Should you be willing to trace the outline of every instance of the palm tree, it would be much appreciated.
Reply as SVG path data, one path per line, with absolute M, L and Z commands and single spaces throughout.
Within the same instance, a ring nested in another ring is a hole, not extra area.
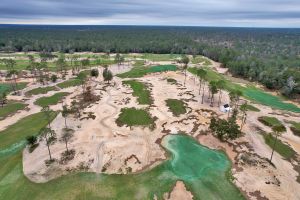
M 186 73 L 188 66 L 188 64 L 190 61 L 188 56 L 184 55 L 183 57 L 182 55 L 181 62 L 182 64 L 183 62 L 184 76 L 185 74 L 184 85 L 185 87 L 186 79 Z
M 197 71 L 197 75 L 199 78 L 199 95 L 200 95 L 202 84 L 206 77 L 207 73 L 207 71 L 201 68 L 200 67 Z
M 218 93 L 217 83 L 215 81 L 211 81 L 209 84 L 209 87 L 211 95 L 211 102 L 210 106 L 213 107 L 214 101 L 214 95 Z
M 56 138 L 55 137 L 55 132 L 49 128 L 42 128 L 39 133 L 40 133 L 41 137 L 43 137 L 46 141 L 46 143 L 48 150 L 50 160 L 53 160 L 52 157 L 50 149 L 50 144 L 51 146 L 54 142 Z
M 48 123 L 48 127 L 50 130 L 51 126 L 50 127 L 51 119 L 51 111 L 49 107 L 50 106 L 47 106 L 43 107 L 41 111 L 43 112 L 45 116 Z
M 241 126 L 240 127 L 240 131 L 242 131 L 242 129 L 246 121 L 247 115 L 247 105 L 248 107 L 247 102 L 246 102 L 240 106 L 240 109 L 243 115 L 242 118 Z
M 63 133 L 61 137 L 61 141 L 65 143 L 67 153 L 69 153 L 68 144 L 68 143 L 73 136 L 74 134 L 74 130 L 72 129 L 67 128 L 63 128 Z
M 286 131 L 285 127 L 281 125 L 277 126 L 279 125 L 275 126 L 271 129 L 274 131 L 275 135 L 275 139 L 272 149 L 271 157 L 270 158 L 270 162 L 272 162 L 273 152 L 274 154 L 274 149 L 275 149 L 278 137 L 279 136 L 284 132 Z
M 19 71 L 15 70 L 16 61 L 11 59 L 3 59 L 2 62 L 3 63 L 5 64 L 8 72 L 8 76 L 12 76 L 13 80 L 14 80 L 14 84 L 11 85 L 14 92 L 16 95 L 18 87 L 17 86 L 17 76 L 18 72 Z
M 225 80 L 222 79 L 222 80 L 217 81 L 216 84 L 219 91 L 218 107 L 219 106 L 220 106 L 222 95 L 222 90 L 224 89 L 225 85 Z
M 66 119 L 69 113 L 69 110 L 65 104 L 63 107 L 62 113 L 62 117 L 63 116 L 65 120 L 64 119 L 65 123 L 65 128 L 67 128 L 67 120 Z
M 104 69 L 102 74 L 105 82 L 106 80 L 108 84 L 109 84 L 109 83 L 113 78 L 113 74 L 112 73 L 108 68 L 108 66 L 105 66 L 105 69 Z

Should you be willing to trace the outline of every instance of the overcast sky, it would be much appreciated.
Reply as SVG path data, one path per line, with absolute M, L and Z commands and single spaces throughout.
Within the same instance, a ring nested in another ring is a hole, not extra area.
M 0 0 L 0 24 L 84 24 L 107 25 L 175 25 L 210 26 L 230 26 L 263 27 L 300 27 L 300 0 L 171 0 L 88 0 Z

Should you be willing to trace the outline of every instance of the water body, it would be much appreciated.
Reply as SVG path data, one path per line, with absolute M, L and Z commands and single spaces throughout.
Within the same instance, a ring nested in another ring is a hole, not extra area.
M 226 175 L 231 166 L 230 162 L 227 157 L 223 152 L 211 150 L 201 145 L 192 138 L 184 135 L 168 135 L 163 140 L 163 145 L 170 154 L 170 159 L 164 162 L 153 169 L 136 174 L 124 175 L 109 175 L 90 173 L 76 173 L 67 175 L 48 182 L 43 184 L 38 184 L 30 182 L 22 173 L 22 168 L 21 153 L 12 156 L 0 158 L 0 199 L 98 199 L 152 199 L 155 195 L 161 200 L 164 193 L 171 191 L 177 180 L 183 181 L 188 189 L 193 193 L 195 199 L 215 200 L 220 199 L 229 200 L 244 199 L 238 189 L 228 180 Z

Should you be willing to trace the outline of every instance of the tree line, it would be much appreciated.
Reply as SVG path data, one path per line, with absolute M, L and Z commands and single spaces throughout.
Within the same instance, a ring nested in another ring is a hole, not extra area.
M 190 54 L 194 55 L 201 54 L 221 63 L 228 68 L 233 75 L 247 79 L 251 81 L 258 81 L 268 88 L 273 89 L 280 90 L 283 95 L 292 98 L 297 98 L 300 94 L 300 39 L 300 29 L 266 29 L 244 28 L 218 28 L 196 27 L 159 27 L 137 26 L 22 26 L 18 25 L 14 26 L 8 26 L 2 25 L 0 28 L 0 51 L 7 52 L 26 52 L 30 51 L 49 52 L 60 52 L 67 53 L 87 51 L 96 52 L 119 53 L 157 53 Z

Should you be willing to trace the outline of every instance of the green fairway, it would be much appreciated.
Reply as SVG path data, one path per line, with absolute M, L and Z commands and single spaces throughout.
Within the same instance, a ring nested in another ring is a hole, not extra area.
M 40 112 L 32 115 L 30 115 L 20 120 L 14 124 L 10 126 L 3 131 L 0 132 L 0 152 L 5 149 L 8 148 L 13 145 L 17 144 L 25 140 L 26 136 L 35 135 L 37 135 L 39 130 L 43 127 L 47 125 L 47 121 L 44 113 Z M 51 118 L 54 119 L 54 118 L 57 114 L 58 113 L 52 112 L 51 114 Z
M 126 125 L 131 127 L 132 126 L 150 126 L 150 127 L 154 125 L 154 120 L 146 110 L 133 108 L 123 108 L 122 107 L 121 112 L 116 121 L 116 123 L 120 126 Z
M 182 114 L 185 114 L 186 112 L 186 107 L 184 102 L 180 100 L 174 99 L 167 99 L 166 101 L 166 105 L 168 106 L 170 110 L 173 114 L 174 116 L 178 116 Z
M 15 113 L 19 110 L 23 110 L 27 105 L 19 102 L 15 102 L 9 101 L 7 104 L 2 107 L 0 107 L 0 120 L 2 120 L 6 118 L 8 116 Z
M 139 104 L 151 104 L 152 101 L 151 98 L 150 92 L 147 88 L 144 83 L 139 82 L 135 80 L 127 80 L 129 81 L 124 81 L 121 83 L 128 85 L 132 88 L 133 92 L 133 96 L 137 97 Z
M 50 91 L 54 91 L 59 90 L 54 86 L 49 86 L 47 87 L 41 87 L 30 90 L 25 93 L 25 95 L 29 96 L 33 95 L 44 94 L 48 93 Z
M 36 100 L 34 103 L 35 104 L 40 106 L 43 107 L 51 105 L 55 105 L 61 101 L 64 97 L 70 94 L 71 93 L 63 92 L 59 92 L 61 93 L 57 93 L 49 97 L 42 97 Z
M 285 110 L 293 112 L 300 112 L 300 108 L 295 105 L 290 103 L 286 103 L 279 97 L 275 96 L 263 91 L 262 89 L 256 88 L 254 86 L 250 85 L 246 87 L 244 87 L 227 79 L 222 75 L 208 68 L 205 68 L 206 72 L 207 70 L 207 75 L 206 79 L 209 83 L 209 81 L 213 81 L 224 80 L 225 82 L 224 88 L 228 91 L 231 92 L 229 91 L 239 90 L 243 92 L 243 96 L 247 98 L 248 99 L 253 100 L 264 105 L 265 105 L 278 109 Z M 194 74 L 198 73 L 197 72 L 197 68 L 188 68 L 188 71 Z
M 278 153 L 284 158 L 288 160 L 289 160 L 295 156 L 295 152 L 291 147 L 286 144 L 285 144 L 280 140 L 278 139 L 274 150 Z M 272 148 L 273 148 L 275 140 L 275 138 L 271 133 L 267 134 L 265 132 L 264 137 L 266 144 Z M 271 151 L 270 154 L 271 156 Z
M 149 73 L 161 72 L 170 71 L 176 71 L 177 69 L 176 65 L 156 65 L 158 66 L 153 66 L 149 67 L 141 66 L 132 68 L 130 71 L 120 74 L 117 75 L 118 77 L 123 78 L 137 78 L 142 77 Z
M 10 156 L 4 155 L 0 156 L 0 199 L 23 200 L 57 199 L 61 200 L 70 199 L 116 199 L 121 200 L 144 199 L 153 199 L 155 194 L 161 200 L 163 199 L 163 194 L 172 190 L 177 180 L 184 181 L 188 190 L 192 192 L 195 200 L 205 199 L 210 200 L 220 199 L 227 200 L 242 200 L 244 198 L 237 188 L 228 180 L 227 174 L 231 166 L 230 162 L 224 153 L 217 151 L 211 150 L 201 145 L 191 138 L 183 135 L 171 135 L 163 138 L 163 145 L 170 154 L 170 158 L 166 161 L 150 170 L 144 172 L 126 175 L 110 175 L 90 173 L 75 173 L 64 176 L 48 182 L 39 184 L 31 182 L 23 175 L 22 168 L 21 153 L 16 153 Z

